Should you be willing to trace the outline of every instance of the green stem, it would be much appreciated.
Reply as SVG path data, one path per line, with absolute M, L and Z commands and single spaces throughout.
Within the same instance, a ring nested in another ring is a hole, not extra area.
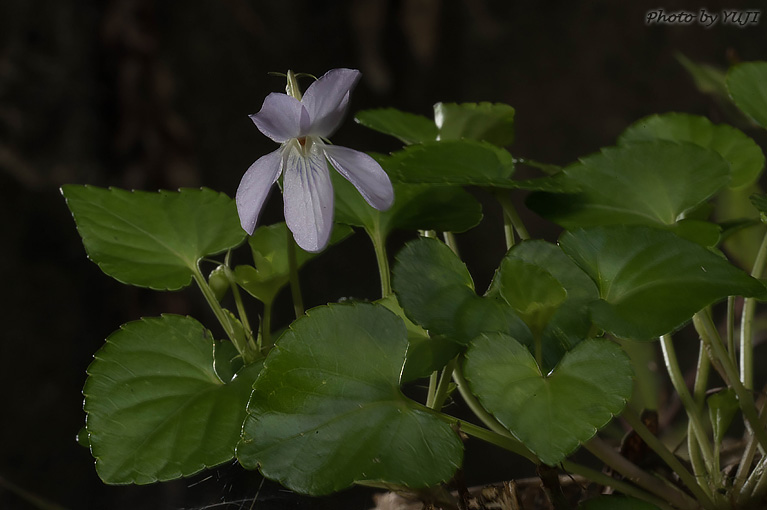
M 598 437 L 594 438 L 583 445 L 585 448 L 605 464 L 632 482 L 653 494 L 667 501 L 676 508 L 688 510 L 698 509 L 700 505 L 686 494 L 676 487 L 667 484 L 662 480 L 648 473 L 632 463 Z
M 227 265 L 225 268 L 226 275 L 229 280 L 236 306 L 239 318 L 245 331 L 246 338 L 250 346 L 250 348 L 256 352 L 261 352 L 260 338 L 257 342 L 253 337 L 253 333 L 249 321 L 242 299 L 239 289 L 231 270 Z
M 735 343 L 735 297 L 730 295 L 727 299 L 727 316 L 726 331 L 727 349 L 733 364 L 737 364 L 737 349 Z
M 449 361 L 443 370 L 439 380 L 439 384 L 437 385 L 432 408 L 439 411 L 444 405 L 444 403 L 448 395 L 448 391 L 454 370 L 457 363 L 457 357 Z
M 301 292 L 298 274 L 296 250 L 297 248 L 295 241 L 290 230 L 286 228 L 287 234 L 287 250 L 289 269 L 289 280 L 296 319 L 304 315 L 304 309 L 303 300 Z
M 762 500 L 767 492 L 767 457 L 763 457 L 752 473 L 755 475 L 759 472 L 758 478 L 751 492 L 750 499 L 755 502 Z
M 434 401 L 436 393 L 438 382 L 438 373 L 436 370 L 431 373 L 429 380 L 429 384 L 427 392 L 426 406 L 432 409 L 435 409 L 434 405 Z
M 510 434 L 505 427 L 498 422 L 496 418 L 486 411 L 469 389 L 468 384 L 463 375 L 460 365 L 456 365 L 453 374 L 453 378 L 463 399 L 472 412 L 490 429 L 494 432 L 504 435 Z
M 564 460 L 561 464 L 566 471 L 579 475 L 587 479 L 606 487 L 610 487 L 622 493 L 653 504 L 663 510 L 675 510 L 666 500 L 655 496 L 629 483 L 611 477 L 599 471 L 594 470 L 571 461 Z
M 645 443 L 650 448 L 670 467 L 704 507 L 711 508 L 715 507 L 710 490 L 707 486 L 699 484 L 696 478 L 690 473 L 673 453 L 647 428 L 639 417 L 634 412 L 627 408 L 622 415 L 633 429 Z
M 520 442 L 507 434 L 500 434 L 449 415 L 442 413 L 436 413 L 440 418 L 449 423 L 468 435 L 484 441 L 526 458 L 538 466 L 541 461 Z
M 454 233 L 450 232 L 443 232 L 443 236 L 445 244 L 452 250 L 454 254 L 460 258 L 460 254 L 458 248 L 456 239 Z
M 240 339 L 235 333 L 234 329 L 226 311 L 221 307 L 213 291 L 206 280 L 201 273 L 199 267 L 195 267 L 193 271 L 193 277 L 205 298 L 228 337 L 233 343 L 245 362 L 249 364 L 258 359 L 259 355 L 258 351 L 253 351 L 248 344 L 246 340 Z
M 376 257 L 380 279 L 382 297 L 386 297 L 392 294 L 390 268 L 385 246 L 385 241 L 386 241 L 379 228 L 376 228 L 375 232 L 366 231 L 372 242 Z
M 755 298 L 749 297 L 744 299 L 744 304 L 741 323 L 740 356 L 740 379 L 744 387 L 749 390 L 753 390 L 753 322 L 755 313 L 756 303 Z M 764 273 L 767 256 L 767 235 L 766 233 L 758 250 L 753 268 L 751 274 L 755 278 L 761 278 Z
M 507 192 L 501 191 L 496 193 L 496 197 L 503 209 L 505 214 L 508 215 L 509 219 L 518 235 L 521 240 L 526 240 L 530 238 L 530 236 L 527 230 Z
M 673 386 L 677 393 L 685 409 L 696 439 L 705 462 L 706 468 L 716 486 L 718 486 L 719 478 L 719 473 L 714 471 L 714 460 L 713 451 L 710 443 L 707 439 L 707 435 L 702 421 L 700 408 L 693 399 L 687 387 L 682 373 L 678 363 L 671 336 L 669 335 L 664 335 L 660 337 L 665 364 Z
M 700 342 L 699 348 L 698 361 L 693 391 L 693 400 L 700 410 L 704 404 L 711 364 L 703 342 Z M 707 476 L 707 472 L 698 439 L 693 426 L 692 421 L 688 421 L 687 442 L 690 459 L 696 479 L 703 479 Z M 717 463 L 718 455 L 718 450 L 714 452 L 715 465 Z M 714 469 L 719 472 L 718 464 Z
M 260 349 L 270 349 L 273 345 L 271 334 L 271 325 L 272 305 L 272 301 L 262 303 L 264 304 L 263 316 L 261 322 L 261 336 L 260 343 L 261 341 Z
M 748 440 L 744 449 L 735 477 L 733 484 L 733 492 L 737 493 L 741 491 L 748 477 L 748 473 L 751 468 L 758 446 L 758 442 L 754 434 L 749 431 L 747 433 Z M 759 416 L 759 427 L 764 428 L 767 423 L 767 405 L 762 407 Z
M 763 449 L 767 449 L 767 429 L 759 426 L 760 420 L 751 392 L 741 382 L 738 376 L 737 369 L 728 356 L 720 337 L 707 310 L 704 310 L 693 315 L 693 323 L 701 338 L 710 348 L 712 353 L 722 366 L 729 381 L 738 398 L 739 405 L 747 423 L 751 427 L 751 431 L 755 434 L 759 444 Z

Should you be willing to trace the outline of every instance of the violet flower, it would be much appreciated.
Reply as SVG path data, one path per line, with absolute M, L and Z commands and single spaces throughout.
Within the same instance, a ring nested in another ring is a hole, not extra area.
M 345 178 L 352 183 L 370 205 L 379 210 L 386 210 L 392 205 L 394 197 L 392 185 L 387 175 L 378 163 L 368 155 L 348 148 L 331 145 L 326 139 L 337 129 L 345 114 L 351 91 L 359 80 L 361 72 L 350 69 L 335 69 L 328 72 L 309 86 L 302 98 L 293 72 L 288 72 L 287 94 L 271 93 L 265 99 L 260 111 L 250 117 L 262 133 L 281 145 L 279 149 L 264 156 L 251 165 L 242 178 L 236 194 L 238 212 L 243 229 L 252 235 L 264 203 L 273 184 L 283 175 L 284 216 L 297 244 L 308 252 L 319 252 L 327 245 L 333 225 L 334 197 L 327 161 Z

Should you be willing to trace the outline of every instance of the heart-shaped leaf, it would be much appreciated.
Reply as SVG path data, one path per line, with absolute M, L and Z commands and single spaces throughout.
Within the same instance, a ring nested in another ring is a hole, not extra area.
M 232 380 L 222 380 L 217 374 L 232 374 L 229 370 L 214 370 L 214 342 L 208 331 L 193 318 L 171 315 L 164 315 L 158 318 L 148 318 L 126 324 L 110 336 L 89 367 L 84 389 L 87 430 L 98 473 L 106 483 L 119 484 L 133 483 L 142 484 L 188 476 L 233 458 L 252 385 L 261 367 L 261 361 L 242 368 Z
M 456 141 L 433 142 L 409 146 L 395 153 L 383 163 L 387 172 L 393 179 L 408 183 L 426 183 L 452 185 L 465 185 L 517 187 L 510 178 L 514 170 L 513 158 L 507 151 L 490 143 L 471 140 L 454 140 Z
M 474 292 L 473 281 L 465 265 L 446 245 L 434 239 L 421 238 L 407 244 L 398 255 L 393 272 L 393 286 L 399 301 L 409 318 L 433 334 L 442 335 L 457 343 L 465 345 L 482 332 L 501 331 L 511 334 L 532 346 L 532 336 L 528 328 L 510 306 L 495 296 L 481 297 Z
M 678 142 L 688 142 L 716 151 L 730 164 L 732 176 L 729 186 L 734 188 L 746 186 L 754 182 L 764 167 L 765 159 L 763 152 L 755 142 L 738 129 L 725 124 L 715 125 L 705 117 L 681 113 L 670 113 L 662 115 L 654 115 L 641 119 L 630 126 L 619 138 L 620 144 L 650 141 L 660 139 Z
M 250 294 L 264 303 L 269 303 L 273 302 L 279 290 L 289 282 L 288 243 L 288 231 L 286 223 L 282 222 L 271 225 L 258 227 L 248 241 L 250 246 L 255 266 L 241 265 L 236 267 L 234 272 L 237 283 Z M 352 229 L 344 225 L 336 225 L 331 235 L 330 245 L 336 244 L 342 241 L 352 234 Z M 296 262 L 298 269 L 320 253 L 309 253 L 296 246 Z
M 563 170 L 565 177 L 575 183 L 580 190 L 578 194 L 554 195 L 547 193 L 533 193 L 528 200 L 528 205 L 538 213 L 567 228 L 615 224 L 644 224 L 671 227 L 728 183 L 730 176 L 729 164 L 714 151 L 689 143 L 675 143 L 663 140 L 647 142 L 603 149 L 601 153 L 587 157 Z
M 405 112 L 392 108 L 359 111 L 354 117 L 357 122 L 369 128 L 397 138 L 407 145 L 437 140 L 438 131 L 434 121 L 426 117 Z
M 648 340 L 679 328 L 701 309 L 730 295 L 753 296 L 765 296 L 765 286 L 721 257 L 697 244 L 681 238 L 669 232 L 643 226 L 604 226 L 565 232 L 560 238 L 559 243 L 563 251 L 591 277 L 598 287 L 601 299 L 590 304 L 592 320 L 602 328 L 618 336 L 638 340 Z
M 767 62 L 744 62 L 733 67 L 728 71 L 726 82 L 729 93 L 738 108 L 752 118 L 763 128 L 767 128 L 767 90 L 764 85 L 767 81 Z
M 314 495 L 331 494 L 360 480 L 423 487 L 447 481 L 462 462 L 462 443 L 450 426 L 431 411 L 403 396 L 398 387 L 408 345 L 406 330 L 402 320 L 381 305 L 368 304 L 318 306 L 293 323 L 269 354 L 262 373 L 255 385 L 237 454 L 240 463 L 247 468 L 259 468 L 264 475 L 295 491 Z
M 509 259 L 518 260 L 541 268 L 555 278 L 567 292 L 566 299 L 557 306 L 542 332 L 542 352 L 544 371 L 552 368 L 558 363 L 563 355 L 588 336 L 592 326 L 588 311 L 588 305 L 599 297 L 596 286 L 586 273 L 580 268 L 555 245 L 541 240 L 530 240 L 516 244 L 507 254 L 494 278 L 487 295 L 500 295 L 501 282 L 509 277 L 505 276 L 505 261 Z
M 485 102 L 477 103 L 440 103 L 434 104 L 434 117 L 436 126 L 439 130 L 438 139 L 442 141 L 468 139 L 486 141 L 498 146 L 503 147 L 511 144 L 514 139 L 514 108 L 506 104 Z
M 223 252 L 240 244 L 246 235 L 240 226 L 235 203 L 225 195 L 208 189 L 183 189 L 177 192 L 162 191 L 154 193 L 139 191 L 127 191 L 115 188 L 105 189 L 91 186 L 65 185 L 61 190 L 73 215 L 89 257 L 107 274 L 124 283 L 159 290 L 176 290 L 189 285 L 200 258 Z
M 485 334 L 474 340 L 467 351 L 464 372 L 472 392 L 477 396 L 484 407 L 546 464 L 554 466 L 590 438 L 615 415 L 621 412 L 632 392 L 632 374 L 629 359 L 618 345 L 603 339 L 584 340 L 564 356 L 551 373 L 543 374 L 527 348 L 510 336 L 501 333 Z

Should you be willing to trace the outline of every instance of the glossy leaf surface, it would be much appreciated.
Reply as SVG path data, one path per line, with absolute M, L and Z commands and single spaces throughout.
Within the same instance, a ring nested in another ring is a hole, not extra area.
M 262 374 L 255 385 L 237 454 L 241 464 L 247 468 L 259 466 L 264 475 L 295 491 L 315 495 L 327 494 L 364 480 L 422 487 L 448 481 L 462 461 L 462 443 L 450 426 L 427 409 L 403 396 L 398 387 L 408 345 L 406 330 L 402 320 L 382 306 L 369 304 L 331 305 L 310 310 L 306 316 L 298 319 L 278 341 L 268 357 Z
M 684 218 L 685 213 L 689 212 L 711 197 L 730 181 L 730 169 L 726 161 L 715 152 L 690 143 L 674 143 L 663 140 L 602 149 L 601 153 L 584 158 L 564 170 L 565 177 L 580 189 L 579 193 L 560 195 L 536 193 L 529 197 L 528 205 L 543 216 L 569 229 L 579 227 L 612 224 L 642 224 L 672 226 Z
M 759 175 L 765 164 L 764 154 L 758 145 L 741 131 L 726 124 L 715 125 L 705 117 L 681 113 L 669 113 L 662 115 L 654 115 L 641 119 L 630 126 L 619 138 L 619 144 L 651 141 L 657 139 L 679 142 L 689 142 L 715 151 L 730 164 L 732 175 L 729 187 L 741 187 L 752 183 Z
M 586 339 L 565 355 L 551 373 L 543 374 L 527 348 L 508 335 L 496 333 L 483 335 L 473 341 L 467 352 L 464 373 L 473 393 L 477 396 L 484 407 L 546 464 L 554 466 L 590 438 L 615 415 L 621 412 L 632 391 L 632 373 L 628 357 L 617 344 L 603 339 Z
M 434 113 L 435 123 L 439 131 L 438 140 L 442 141 L 468 139 L 486 141 L 501 147 L 509 145 L 514 141 L 514 119 L 515 111 L 513 107 L 500 103 L 480 102 L 482 103 L 437 103 L 434 107 Z
M 139 191 L 128 191 L 116 188 L 105 189 L 92 186 L 68 185 L 61 188 L 73 215 L 89 257 L 107 274 L 124 283 L 159 290 L 176 290 L 189 285 L 198 261 L 203 257 L 223 252 L 240 244 L 246 235 L 240 226 L 234 201 L 225 195 L 208 189 L 183 189 L 178 192 L 162 191 L 154 193 Z
M 219 371 L 214 370 L 214 342 L 208 331 L 193 318 L 165 314 L 158 318 L 148 318 L 126 324 L 110 336 L 88 369 L 88 376 L 84 389 L 88 434 L 98 473 L 106 483 L 117 484 L 135 483 L 142 484 L 188 476 L 233 458 L 252 385 L 260 369 L 260 361 L 242 368 L 233 380 L 223 380 L 219 377 L 232 374 L 231 369 L 221 370 L 226 357 L 223 350 Z
M 672 331 L 680 327 L 702 308 L 729 295 L 764 296 L 765 286 L 717 255 L 697 244 L 683 239 L 669 232 L 643 226 L 604 226 L 565 232 L 559 242 L 562 250 L 591 277 L 598 287 L 601 299 L 590 304 L 592 320 L 601 327 L 617 336 L 639 340 L 647 340 Z

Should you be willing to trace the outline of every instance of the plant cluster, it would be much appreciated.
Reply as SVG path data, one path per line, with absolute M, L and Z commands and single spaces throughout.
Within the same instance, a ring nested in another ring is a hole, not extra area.
M 767 197 L 755 191 L 766 161 L 762 149 L 741 130 L 690 114 L 671 113 L 643 118 L 627 128 L 613 145 L 563 168 L 513 157 L 506 149 L 514 138 L 514 108 L 501 104 L 435 104 L 433 119 L 392 109 L 362 110 L 355 118 L 360 124 L 401 140 L 403 149 L 388 155 L 366 155 L 331 145 L 326 138 L 339 125 L 355 78 L 344 70 L 347 83 L 334 87 L 319 79 L 309 101 L 298 92 L 294 73 L 288 73 L 288 93 L 253 118 L 260 130 L 283 145 L 261 165 L 267 174 L 251 173 L 237 201 L 207 188 L 152 193 L 67 184 L 62 190 L 90 259 L 118 282 L 163 291 L 175 291 L 196 283 L 216 316 L 224 339 L 192 317 L 175 315 L 145 318 L 122 325 L 95 355 L 84 386 L 86 423 L 81 439 L 95 456 L 98 475 L 108 484 L 144 484 L 184 477 L 233 459 L 296 492 L 322 496 L 358 484 L 412 491 L 444 509 L 465 505 L 443 489 L 462 465 L 465 434 L 486 441 L 539 468 L 578 474 L 627 497 L 587 501 L 582 508 L 730 509 L 760 504 L 767 493 L 767 412 L 761 388 L 755 387 L 754 346 L 757 301 L 767 299 L 763 275 L 767 250 L 762 223 L 767 219 Z M 343 257 L 343 240 L 357 231 L 365 231 L 375 248 L 381 285 L 381 299 L 327 304 L 304 311 L 298 271 L 315 256 L 295 244 Z M 482 206 L 466 187 L 485 189 L 502 205 L 506 248 L 488 290 L 476 289 L 454 237 L 482 221 Z M 660 341 L 666 370 L 687 415 L 687 424 L 677 445 L 661 440 L 639 416 L 655 406 L 645 354 Z M 757 125 L 767 129 L 767 62 L 733 66 L 725 83 L 733 103 Z M 618 415 L 631 427 L 635 439 L 667 467 L 659 470 L 614 448 L 600 431 Z M 688 389 L 671 336 L 691 321 L 700 341 L 694 384 Z M 514 190 L 527 190 L 526 207 L 565 229 L 556 244 L 537 239 L 522 223 Z M 263 199 L 282 172 L 288 222 L 255 227 Z M 296 320 L 282 331 L 271 326 L 272 309 L 279 291 L 290 286 Z M 391 266 L 386 247 L 390 232 L 400 229 L 419 233 L 398 250 Z M 611 469 L 612 476 L 575 462 L 569 457 L 583 447 Z M 445 404 L 460 397 L 477 417 L 470 422 L 451 416 Z M 733 422 L 743 424 L 742 440 L 725 461 L 722 452 Z M 424 402 L 406 397 L 401 386 L 421 379 L 429 383 Z M 245 243 L 254 263 L 233 266 L 231 252 Z M 539 170 L 540 177 L 523 180 L 513 178 L 519 164 Z M 263 305 L 257 324 L 248 314 L 251 296 Z

